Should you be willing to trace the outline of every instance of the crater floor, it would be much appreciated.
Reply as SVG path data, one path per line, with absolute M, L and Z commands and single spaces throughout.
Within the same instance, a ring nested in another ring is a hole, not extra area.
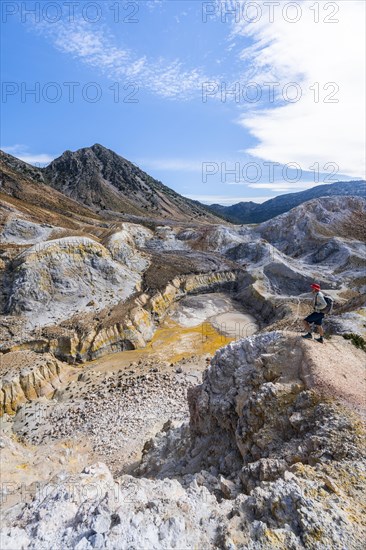
M 203 372 L 217 349 L 241 337 L 244 330 L 254 331 L 256 327 L 254 318 L 244 312 L 243 307 L 229 295 L 224 293 L 211 293 L 188 297 L 177 303 L 159 328 L 146 348 L 110 354 L 85 364 L 79 369 L 74 369 L 65 382 L 58 387 L 52 399 L 44 397 L 25 404 L 10 422 L 6 422 L 5 438 L 14 436 L 27 446 L 27 454 L 21 445 L 14 445 L 10 454 L 3 453 L 3 479 L 12 481 L 12 494 L 7 496 L 3 505 L 13 505 L 19 496 L 23 499 L 24 491 L 17 494 L 15 487 L 21 484 L 29 490 L 28 499 L 33 493 L 35 480 L 46 482 L 61 468 L 74 473 L 79 460 L 81 468 L 87 463 L 98 461 L 105 462 L 115 475 L 130 472 L 140 460 L 145 442 L 161 430 L 167 421 L 186 421 L 189 417 L 187 394 L 189 388 L 201 383 Z M 63 455 L 62 449 L 67 449 L 67 455 Z M 44 471 L 40 479 L 38 471 Z M 14 469 L 19 473 L 13 477 Z

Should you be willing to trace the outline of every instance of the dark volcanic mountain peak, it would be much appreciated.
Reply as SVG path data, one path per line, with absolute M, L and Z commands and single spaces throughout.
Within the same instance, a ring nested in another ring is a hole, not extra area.
M 134 164 L 107 148 L 99 144 L 74 151 L 66 151 L 44 169 L 45 178 L 50 185 L 65 194 L 97 211 L 108 210 L 141 216 L 150 216 L 183 220 L 191 219 L 208 222 L 220 221 L 202 205 L 183 197 L 150 176 Z
M 93 151 L 96 155 L 103 155 L 116 156 L 120 158 L 123 158 L 112 150 L 98 143 L 96 143 L 90 147 L 80 149 L 80 151 L 85 150 L 89 150 Z

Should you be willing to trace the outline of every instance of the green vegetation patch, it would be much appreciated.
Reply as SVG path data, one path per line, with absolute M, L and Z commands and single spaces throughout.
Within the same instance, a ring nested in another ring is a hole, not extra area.
M 347 340 L 350 340 L 355 347 L 361 349 L 366 352 L 366 340 L 361 336 L 357 334 L 353 333 L 345 333 L 347 334 L 343 334 L 343 338 Z

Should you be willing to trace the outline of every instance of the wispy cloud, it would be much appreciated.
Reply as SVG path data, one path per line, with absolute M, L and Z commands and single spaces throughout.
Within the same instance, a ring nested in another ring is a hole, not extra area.
M 87 65 L 99 71 L 111 79 L 118 80 L 122 78 L 133 79 L 134 83 L 140 87 L 154 93 L 163 98 L 186 100 L 202 94 L 202 83 L 213 79 L 206 75 L 201 67 L 188 67 L 179 59 L 168 59 L 164 57 L 150 58 L 146 55 L 139 55 L 129 48 L 122 48 L 116 45 L 115 39 L 108 28 L 104 24 L 97 28 L 92 28 L 83 20 L 75 20 L 72 24 L 61 21 L 51 26 L 47 24 L 39 25 L 35 30 L 44 34 L 58 50 L 69 55 Z
M 326 163 L 335 162 L 339 167 L 339 172 L 354 177 L 362 177 L 365 173 L 365 65 L 364 61 L 365 41 L 364 29 L 365 3 L 355 0 L 338 3 L 319 2 L 320 23 L 314 23 L 314 10 L 309 9 L 309 2 L 298 0 L 302 15 L 298 22 L 291 24 L 281 15 L 281 4 L 273 21 L 269 23 L 268 5 L 262 0 L 256 0 L 261 6 L 263 16 L 259 22 L 251 24 L 241 22 L 234 25 L 232 34 L 237 40 L 241 37 L 252 37 L 254 45 L 241 53 L 243 60 L 249 61 L 252 68 L 251 78 L 257 82 L 271 81 L 280 83 L 279 91 L 288 83 L 295 82 L 301 88 L 302 96 L 300 101 L 293 103 L 275 102 L 273 108 L 241 115 L 238 122 L 250 131 L 258 140 L 258 144 L 246 152 L 263 159 L 280 163 L 297 162 L 306 171 L 317 161 L 321 170 Z M 324 23 L 325 16 L 331 17 L 332 5 L 339 6 L 339 13 L 333 16 L 339 23 Z M 319 100 L 315 97 L 314 83 L 319 83 Z
M 183 159 L 175 158 L 166 159 L 140 159 L 136 161 L 137 164 L 145 169 L 153 169 L 165 171 L 174 171 L 197 172 L 202 173 L 202 161 L 196 160 Z
M 274 192 L 297 192 L 309 189 L 319 185 L 324 185 L 324 182 L 317 183 L 311 182 L 308 183 L 304 182 L 300 182 L 296 183 L 292 182 L 275 182 L 271 183 L 259 183 L 247 184 L 249 188 L 258 189 L 266 189 L 270 190 Z
M 47 164 L 59 155 L 50 155 L 46 153 L 30 153 L 27 145 L 16 144 L 11 146 L 2 146 L 1 148 L 4 152 L 12 155 L 18 158 L 23 161 L 33 165 L 37 165 L 41 166 Z
M 163 6 L 164 2 L 163 0 L 145 0 L 145 6 L 151 11 L 152 11 Z
M 15 144 L 11 146 L 1 146 L 1 150 L 2 150 L 7 153 L 16 155 L 19 151 L 25 150 L 27 147 L 26 145 L 19 144 Z
M 323 181 L 316 182 L 314 181 L 310 182 L 300 181 L 296 182 L 286 181 L 275 181 L 271 183 L 249 183 L 245 180 L 234 182 L 226 182 L 226 185 L 233 186 L 238 186 L 247 187 L 253 189 L 258 189 L 269 190 L 275 192 L 281 193 L 286 192 L 297 192 L 305 190 L 310 189 L 316 186 L 329 184 L 334 183 L 336 180 L 327 183 Z M 342 180 L 347 180 L 347 178 L 342 178 Z

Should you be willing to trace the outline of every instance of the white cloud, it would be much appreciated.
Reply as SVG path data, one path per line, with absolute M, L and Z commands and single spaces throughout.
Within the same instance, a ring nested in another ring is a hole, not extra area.
M 268 7 L 262 6 L 263 15 L 259 22 L 250 24 L 238 23 L 233 30 L 233 37 L 250 36 L 255 42 L 254 46 L 243 52 L 243 57 L 250 60 L 253 70 L 250 78 L 259 83 L 270 80 L 280 82 L 282 86 L 290 82 L 296 82 L 301 86 L 303 97 L 296 103 L 274 104 L 273 108 L 242 115 L 239 120 L 240 124 L 248 129 L 260 142 L 246 152 L 263 159 L 280 163 L 297 162 L 305 170 L 319 161 L 321 171 L 326 163 L 335 162 L 339 167 L 339 173 L 355 177 L 363 177 L 365 173 L 365 64 L 364 60 L 365 42 L 364 26 L 365 12 L 365 3 L 357 0 L 330 3 L 323 0 L 314 4 L 319 4 L 320 22 L 314 24 L 314 11 L 310 9 L 312 3 L 298 0 L 297 4 L 302 8 L 302 17 L 298 22 L 290 24 L 282 16 L 283 3 L 277 8 L 273 23 L 268 22 Z M 323 87 L 332 81 L 340 88 L 334 97 L 339 103 L 325 103 L 323 99 L 333 91 L 332 85 L 326 91 Z M 325 23 L 323 18 L 332 16 L 332 6 L 339 6 L 338 14 L 333 15 L 333 19 L 339 19 L 339 23 Z M 314 102 L 314 91 L 308 89 L 317 82 L 320 86 L 320 102 Z M 257 0 L 257 4 L 262 4 L 264 0 Z
M 249 197 L 229 197 L 225 195 L 197 195 L 187 194 L 186 197 L 206 204 L 220 204 L 228 206 L 229 205 L 236 204 L 240 202 L 251 202 L 262 203 L 269 199 L 274 198 L 274 195 L 269 196 Z
M 38 154 L 18 154 L 17 157 L 18 158 L 23 161 L 30 164 L 37 165 L 45 165 L 49 163 L 56 158 L 56 155 L 54 156 L 49 155 L 45 153 L 42 153 Z
M 267 189 L 276 192 L 297 192 L 313 188 L 314 186 L 324 185 L 324 182 L 314 183 L 316 182 L 300 182 L 294 183 L 296 182 L 284 182 L 262 183 L 258 183 L 248 184 L 248 187 L 255 189 Z
M 12 154 L 16 154 L 20 151 L 25 151 L 23 150 L 27 149 L 27 146 L 22 144 L 15 144 L 11 146 L 2 146 L 1 149 L 2 150 L 7 153 Z
M 6 153 L 8 153 L 25 162 L 30 164 L 35 165 L 41 166 L 47 164 L 56 158 L 57 155 L 50 155 L 46 153 L 40 153 L 34 154 L 30 152 L 28 146 L 19 144 L 14 144 L 16 145 L 0 147 Z
M 280 193 L 283 192 L 297 192 L 313 188 L 313 187 L 321 185 L 329 185 L 336 182 L 336 180 L 326 183 L 324 181 L 314 182 L 296 181 L 298 182 L 284 181 L 280 181 L 269 183 L 249 183 L 245 180 L 237 182 L 226 182 L 226 184 L 232 186 L 232 185 L 243 186 L 254 189 L 265 189 Z M 341 178 L 345 180 L 348 178 Z

